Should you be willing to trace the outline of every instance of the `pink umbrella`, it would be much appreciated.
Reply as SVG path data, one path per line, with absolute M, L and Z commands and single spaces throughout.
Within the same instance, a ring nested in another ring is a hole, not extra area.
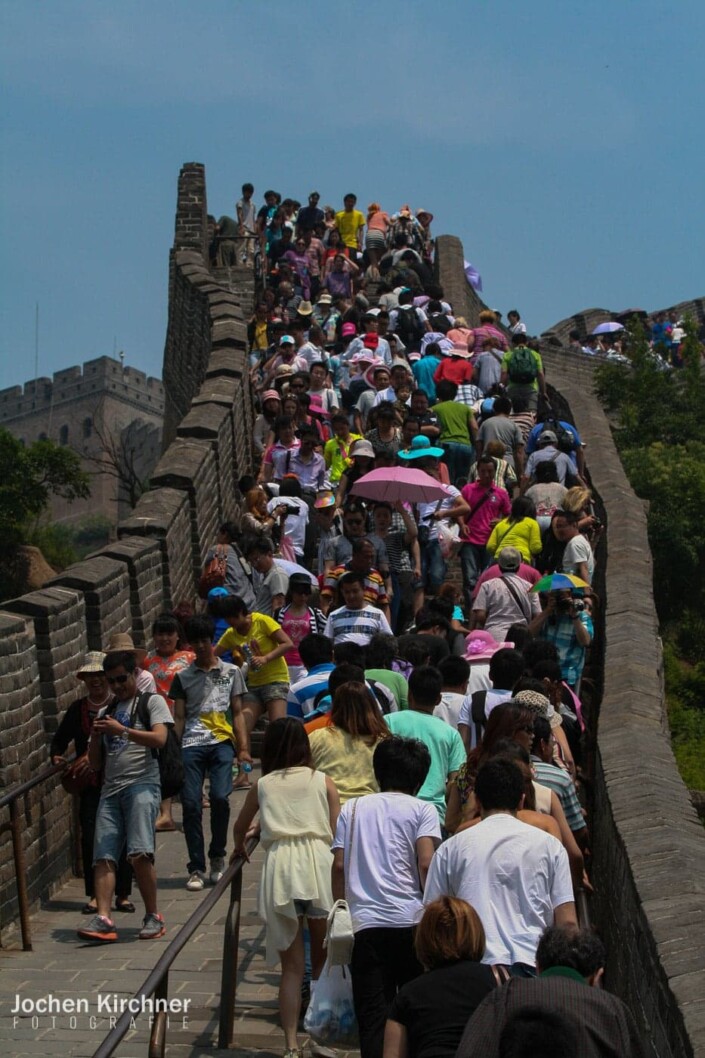
M 392 504 L 400 500 L 412 503 L 419 502 L 429 502 L 445 498 L 450 495 L 446 487 L 421 470 L 402 467 L 374 469 L 357 480 L 351 488 L 350 492 L 367 499 L 388 502 Z

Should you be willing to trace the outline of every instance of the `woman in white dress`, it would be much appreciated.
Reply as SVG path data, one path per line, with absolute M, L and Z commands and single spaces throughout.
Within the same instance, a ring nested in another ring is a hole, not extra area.
M 327 916 L 333 905 L 331 886 L 332 854 L 330 850 L 340 808 L 338 793 L 332 780 L 313 767 L 308 736 L 300 721 L 286 716 L 268 725 L 262 748 L 262 775 L 251 788 L 234 826 L 234 856 L 243 854 L 248 829 L 258 810 L 260 814 L 261 843 L 265 853 L 259 890 L 258 911 L 266 926 L 268 964 L 282 963 L 279 996 L 280 1019 L 285 1036 L 285 1058 L 298 1058 L 297 1026 L 304 970 L 303 918 L 306 918 L 311 940 L 312 978 L 317 979 L 325 962 L 323 946 Z

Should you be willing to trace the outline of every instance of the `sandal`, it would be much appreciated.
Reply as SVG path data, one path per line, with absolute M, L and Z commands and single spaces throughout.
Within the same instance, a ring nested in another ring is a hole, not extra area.
M 116 911 L 127 913 L 135 913 L 135 906 L 129 899 L 125 898 L 126 899 L 116 900 L 115 907 Z
M 88 902 L 81 908 L 81 915 L 93 915 L 97 914 L 97 906 Z
M 168 832 L 176 830 L 176 823 L 172 820 L 168 820 L 161 823 L 158 822 L 155 826 L 155 832 Z

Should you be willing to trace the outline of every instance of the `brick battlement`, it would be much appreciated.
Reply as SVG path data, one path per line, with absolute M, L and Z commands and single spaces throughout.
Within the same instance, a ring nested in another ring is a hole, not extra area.
M 155 414 L 164 414 L 164 387 L 162 381 L 130 366 L 123 367 L 119 361 L 107 356 L 102 356 L 57 372 L 51 378 L 43 377 L 25 382 L 24 387 L 17 385 L 0 391 L 0 424 L 9 424 L 16 418 L 48 410 L 76 400 L 107 395 L 141 405 Z

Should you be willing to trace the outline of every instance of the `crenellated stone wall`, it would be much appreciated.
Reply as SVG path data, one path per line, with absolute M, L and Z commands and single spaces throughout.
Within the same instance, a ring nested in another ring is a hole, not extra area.
M 179 178 L 174 248 L 170 251 L 168 324 L 164 358 L 165 448 L 151 479 L 151 488 L 118 528 L 118 540 L 57 576 L 41 590 L 0 605 L 0 791 L 30 778 L 49 763 L 49 741 L 69 704 L 82 694 L 75 674 L 87 649 L 103 649 L 112 633 L 130 631 L 138 645 L 150 645 L 152 620 L 163 610 L 184 601 L 194 602 L 196 581 L 220 523 L 238 516 L 237 478 L 252 469 L 252 429 L 254 420 L 246 351 L 246 321 L 254 306 L 255 276 L 248 270 L 210 272 L 208 262 L 205 176 L 203 165 L 184 165 Z M 71 803 L 55 778 L 24 797 L 26 867 L 30 901 L 37 903 L 65 878 L 72 866 L 72 840 L 66 821 Z M 4 931 L 17 917 L 14 874 L 8 833 L 0 834 L 0 924 Z

